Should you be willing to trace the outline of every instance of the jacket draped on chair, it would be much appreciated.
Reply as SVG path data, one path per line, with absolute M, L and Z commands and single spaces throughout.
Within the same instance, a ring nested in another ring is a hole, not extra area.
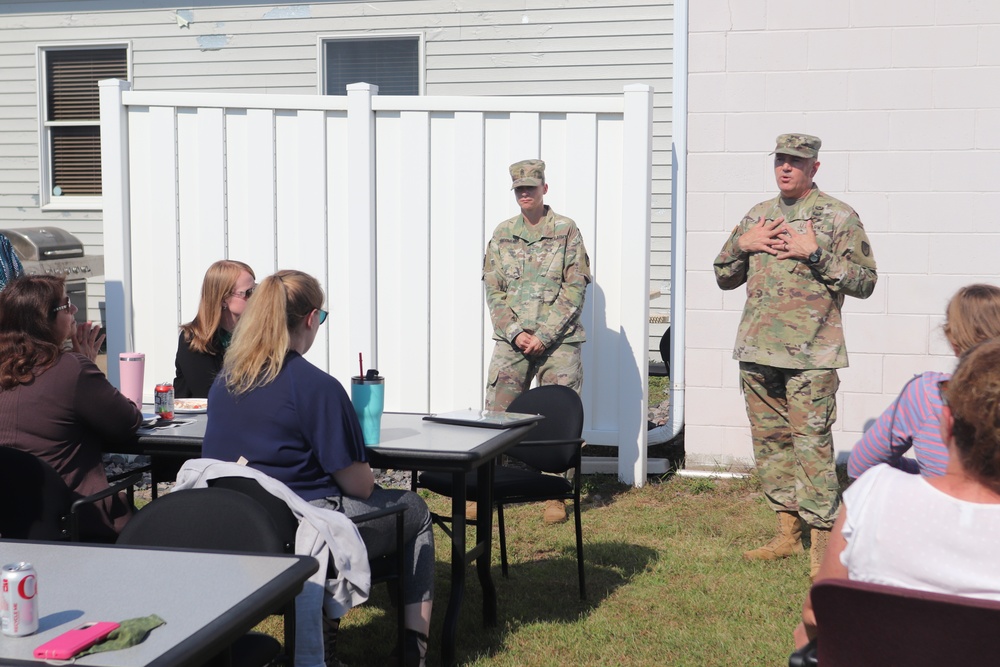
M 284 500 L 299 521 L 295 542 L 295 554 L 315 557 L 319 562 L 319 568 L 306 584 L 296 600 L 295 667 L 324 665 L 322 611 L 330 618 L 341 618 L 350 608 L 367 601 L 371 586 L 371 575 L 366 548 L 354 523 L 344 514 L 314 507 L 281 482 L 250 467 L 234 463 L 202 458 L 187 461 L 178 473 L 174 490 L 207 487 L 210 480 L 225 477 L 247 477 L 256 480 L 265 490 Z M 326 579 L 330 557 L 338 574 L 336 578 Z

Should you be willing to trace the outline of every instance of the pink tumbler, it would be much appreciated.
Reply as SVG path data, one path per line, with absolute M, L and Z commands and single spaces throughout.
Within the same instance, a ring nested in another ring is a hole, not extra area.
M 144 363 L 145 357 L 144 353 L 126 352 L 120 354 L 120 381 L 121 393 L 141 409 L 143 392 Z

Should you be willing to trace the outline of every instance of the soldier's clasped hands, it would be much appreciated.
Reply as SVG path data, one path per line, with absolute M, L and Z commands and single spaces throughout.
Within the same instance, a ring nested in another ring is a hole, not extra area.
M 782 244 L 778 247 L 777 259 L 793 259 L 806 260 L 818 247 L 812 221 L 807 219 L 805 232 L 800 234 L 787 224 L 783 224 L 781 228 L 781 234 Z
M 782 216 L 771 221 L 761 217 L 756 224 L 749 228 L 739 237 L 738 244 L 741 251 L 748 253 L 765 252 L 774 256 L 778 259 L 797 259 L 804 260 L 819 247 L 811 221 L 806 221 L 806 231 L 800 234 L 786 223 Z
M 783 216 L 773 220 L 767 220 L 761 217 L 756 224 L 749 228 L 740 236 L 738 243 L 740 250 L 745 253 L 764 252 L 773 255 L 777 255 L 785 240 L 781 235 L 785 232 L 782 228 L 784 221 Z
M 532 356 L 540 355 L 545 351 L 545 347 L 539 338 L 533 334 L 528 332 L 523 331 L 515 337 L 514 343 L 525 355 Z

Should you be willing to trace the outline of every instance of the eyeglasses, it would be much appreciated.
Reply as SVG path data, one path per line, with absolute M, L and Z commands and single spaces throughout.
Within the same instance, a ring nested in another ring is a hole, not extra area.
M 245 300 L 250 298 L 257 287 L 257 284 L 246 290 L 240 291 L 235 291 L 231 292 L 232 295 L 241 298 Z
M 950 380 L 941 380 L 937 384 L 942 401 L 945 405 L 948 405 L 947 397 L 946 396 L 948 391 Z
M 70 309 L 73 304 L 72 303 L 69 296 L 65 296 L 63 304 L 54 308 L 53 307 L 53 312 L 57 312 Z
M 328 311 L 321 309 L 316 309 L 318 313 L 318 321 L 321 326 L 326 320 L 328 316 Z

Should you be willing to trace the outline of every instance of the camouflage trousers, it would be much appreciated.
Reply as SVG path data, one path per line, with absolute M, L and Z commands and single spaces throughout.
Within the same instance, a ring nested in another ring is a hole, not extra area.
M 543 355 L 529 357 L 523 354 L 506 341 L 497 341 L 494 350 L 488 373 L 485 406 L 487 410 L 504 411 L 514 399 L 529 388 L 533 379 L 537 376 L 539 385 L 554 384 L 568 386 L 579 393 L 582 389 L 583 377 L 580 343 L 565 343 L 549 348 Z
M 802 370 L 776 368 L 753 363 L 740 362 L 741 383 L 751 427 L 755 460 L 766 497 L 774 511 L 797 512 L 804 522 L 815 528 L 827 529 L 832 527 L 838 511 L 840 500 L 831 429 L 836 419 L 836 392 L 839 386 L 838 372 L 832 369 Z

